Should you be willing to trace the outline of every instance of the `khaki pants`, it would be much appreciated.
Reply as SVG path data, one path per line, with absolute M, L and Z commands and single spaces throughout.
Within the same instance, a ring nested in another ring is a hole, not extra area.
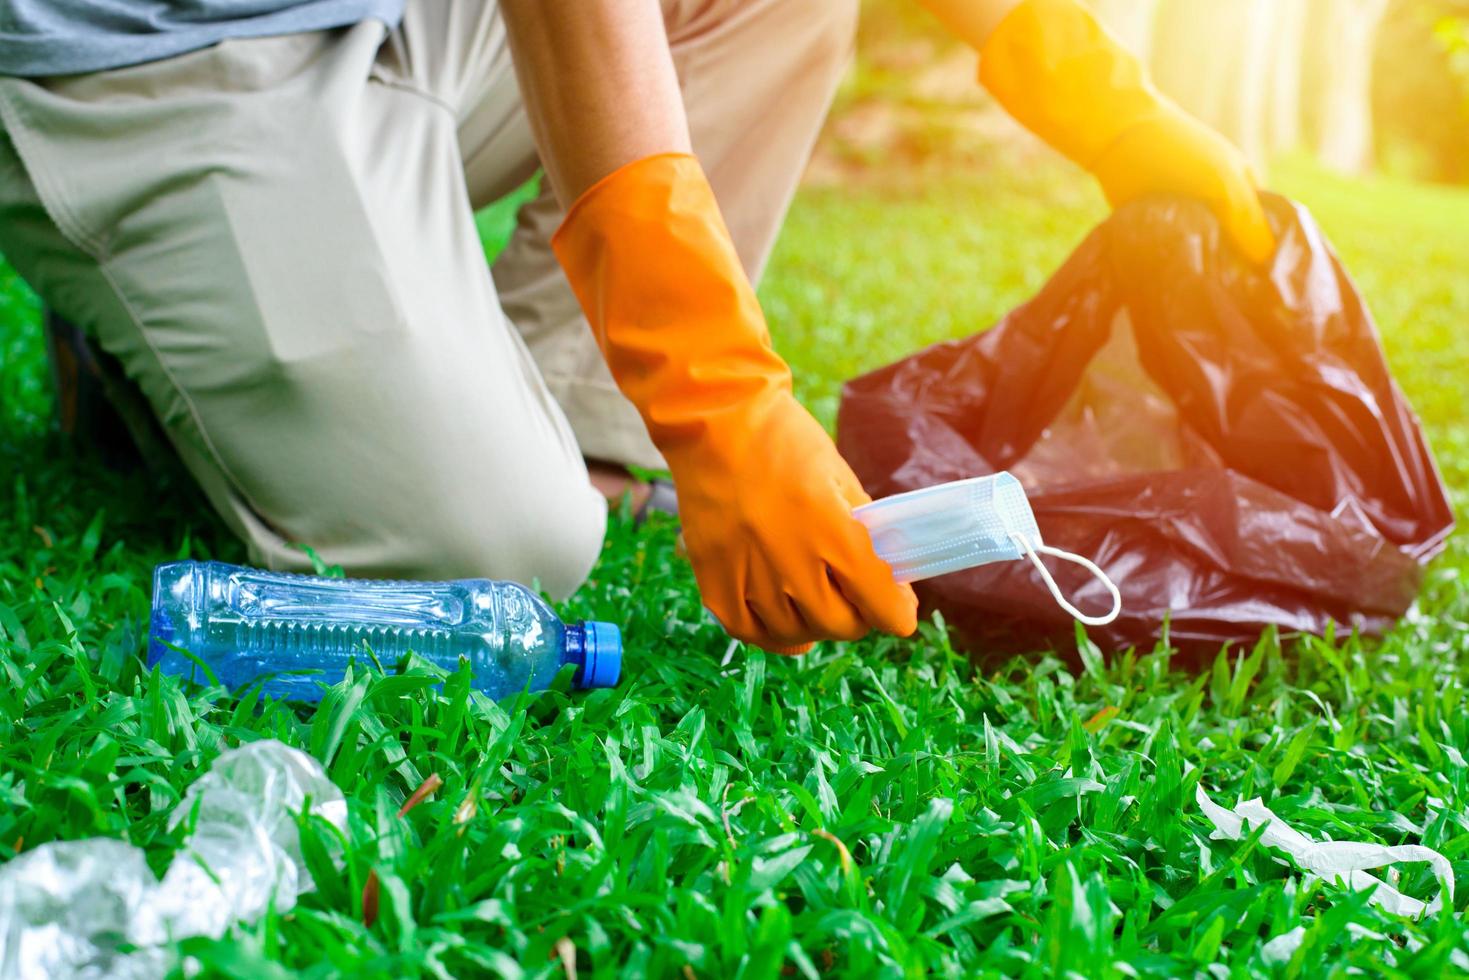
M 488 576 L 538 582 L 558 596 L 580 584 L 600 551 L 606 505 L 588 482 L 582 456 L 655 467 L 661 462 L 633 408 L 617 393 L 547 242 L 562 213 L 548 192 L 527 208 L 491 279 L 471 213 L 528 179 L 538 166 L 495 2 L 412 0 L 399 30 L 373 22 L 325 33 L 229 42 L 167 61 L 90 75 L 42 80 L 0 78 L 0 251 L 59 313 L 84 327 L 121 365 L 148 401 L 187 467 L 257 562 L 276 568 L 304 568 L 303 542 L 352 573 L 435 577 Z M 848 55 L 856 17 L 853 0 L 665 0 L 665 14 L 693 137 L 749 272 L 758 276 Z

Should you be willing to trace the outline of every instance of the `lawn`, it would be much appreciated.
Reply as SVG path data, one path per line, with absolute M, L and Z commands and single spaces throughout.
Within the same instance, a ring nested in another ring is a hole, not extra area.
M 1041 654 L 980 672 L 950 646 L 941 621 L 924 624 L 918 640 L 825 644 L 803 659 L 779 659 L 731 643 L 705 619 L 667 522 L 641 531 L 615 520 L 601 563 L 563 612 L 623 623 L 629 653 L 618 689 L 484 701 L 457 675 L 436 695 L 426 666 L 403 666 L 421 685 L 363 670 L 312 710 L 181 686 L 142 667 L 150 570 L 161 559 L 242 554 L 187 486 L 101 473 L 52 437 L 35 300 L 7 269 L 0 273 L 0 852 L 100 834 L 132 840 L 162 868 L 180 839 L 164 827 L 167 811 L 224 746 L 275 736 L 320 758 L 351 804 L 343 870 L 317 867 L 319 888 L 290 913 L 238 928 L 224 941 L 186 940 L 180 952 L 211 973 L 256 977 L 293 974 L 579 976 L 1076 975 L 1433 975 L 1469 971 L 1469 933 L 1456 913 L 1418 922 L 1389 917 L 1340 887 L 1305 881 L 1255 842 L 1214 841 L 1192 798 L 1200 782 L 1224 804 L 1255 796 L 1309 835 L 1431 845 L 1469 872 L 1469 721 L 1463 705 L 1469 642 L 1469 546 L 1461 533 L 1430 573 L 1419 607 L 1386 640 L 1274 640 L 1223 653 L 1203 674 L 1173 670 L 1166 649 L 1106 659 L 1080 640 L 1081 671 Z M 796 366 L 801 396 L 829 424 L 843 379 L 930 342 L 978 330 L 1029 296 L 1102 213 L 1100 198 L 1069 169 L 1049 164 L 938 173 L 926 182 L 807 188 L 799 198 L 762 288 L 777 342 Z M 1469 423 L 1463 405 L 1469 334 L 1469 192 L 1331 178 L 1298 161 L 1276 171 L 1275 185 L 1312 205 L 1377 314 L 1394 370 L 1425 421 L 1462 517 L 1469 502 Z M 382 881 L 382 917 L 364 927 L 359 896 L 370 871 Z M 1425 899 L 1436 889 L 1423 865 L 1408 866 L 1399 887 Z M 444 786 L 402 819 L 397 808 L 432 773 Z M 1305 927 L 1295 951 L 1267 941 Z

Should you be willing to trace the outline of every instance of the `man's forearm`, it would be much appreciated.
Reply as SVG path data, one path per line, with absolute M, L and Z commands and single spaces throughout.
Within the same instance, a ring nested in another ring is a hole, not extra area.
M 1020 0 L 919 0 L 920 4 L 936 16 L 950 32 L 976 50 L 981 49 L 995 28 L 1010 10 L 1017 6 Z
M 561 202 L 568 206 L 595 182 L 625 164 L 661 152 L 691 152 L 688 127 L 658 0 L 502 0 L 501 4 L 519 82 L 547 177 Z

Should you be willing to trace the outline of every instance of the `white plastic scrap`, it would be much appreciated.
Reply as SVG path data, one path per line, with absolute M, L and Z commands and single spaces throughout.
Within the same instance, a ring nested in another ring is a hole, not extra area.
M 1262 959 L 1266 964 L 1278 966 L 1287 964 L 1304 940 L 1307 931 L 1305 926 L 1296 926 L 1290 930 L 1269 940 L 1262 946 L 1260 951 Z
M 1298 867 L 1310 875 L 1360 891 L 1372 889 L 1371 901 L 1390 913 L 1410 917 L 1436 913 L 1446 900 L 1452 905 L 1454 877 L 1449 861 L 1437 851 L 1422 845 L 1401 845 L 1393 846 L 1347 841 L 1313 841 L 1291 827 L 1256 798 L 1242 803 L 1231 810 L 1215 804 L 1199 785 L 1196 794 L 1198 805 L 1216 828 L 1211 834 L 1211 839 L 1242 840 L 1262 824 L 1265 828 L 1260 837 L 1261 844 L 1291 855 Z M 1429 904 L 1408 896 L 1366 871 L 1399 863 L 1427 862 L 1440 882 L 1441 893 Z M 1282 950 L 1290 944 L 1282 942 Z
M 301 854 L 296 816 L 309 804 L 311 812 L 346 830 L 346 801 L 315 759 L 277 741 L 266 739 L 221 754 L 210 769 L 191 786 L 170 817 L 170 829 L 197 813 L 196 823 L 160 881 L 150 872 L 143 850 L 121 841 L 103 838 L 45 843 L 0 866 L 0 978 L 124 978 L 161 976 L 172 966 L 160 943 L 191 936 L 221 937 L 234 921 L 256 919 L 270 906 L 281 912 L 294 906 L 298 895 L 314 887 Z

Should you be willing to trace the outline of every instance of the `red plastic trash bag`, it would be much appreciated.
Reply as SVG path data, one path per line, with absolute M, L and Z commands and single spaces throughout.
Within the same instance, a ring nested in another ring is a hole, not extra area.
M 1268 270 L 1251 268 L 1224 243 L 1212 215 L 1193 201 L 1153 200 L 1126 206 L 1093 232 L 1035 298 L 980 335 L 935 346 L 846 384 L 838 420 L 838 445 L 873 498 L 1008 469 L 1024 484 L 1045 542 L 1093 558 L 1119 585 L 1125 602 L 1119 619 L 1088 632 L 1105 649 L 1153 645 L 1164 633 L 1180 649 L 1198 651 L 1256 638 L 1266 625 L 1319 634 L 1330 622 L 1379 632 L 1409 608 L 1420 585 L 1423 564 L 1440 551 L 1454 523 L 1447 495 L 1413 412 L 1389 375 L 1374 325 L 1360 297 L 1306 210 L 1275 196 L 1265 202 L 1281 245 Z M 1068 644 L 1075 629 L 1026 563 L 1014 560 L 939 577 L 916 585 L 925 606 L 938 608 L 968 646 L 1008 651 Z M 1082 571 L 1064 565 L 1054 570 L 1063 590 L 1084 610 L 1106 608 L 1109 596 Z

